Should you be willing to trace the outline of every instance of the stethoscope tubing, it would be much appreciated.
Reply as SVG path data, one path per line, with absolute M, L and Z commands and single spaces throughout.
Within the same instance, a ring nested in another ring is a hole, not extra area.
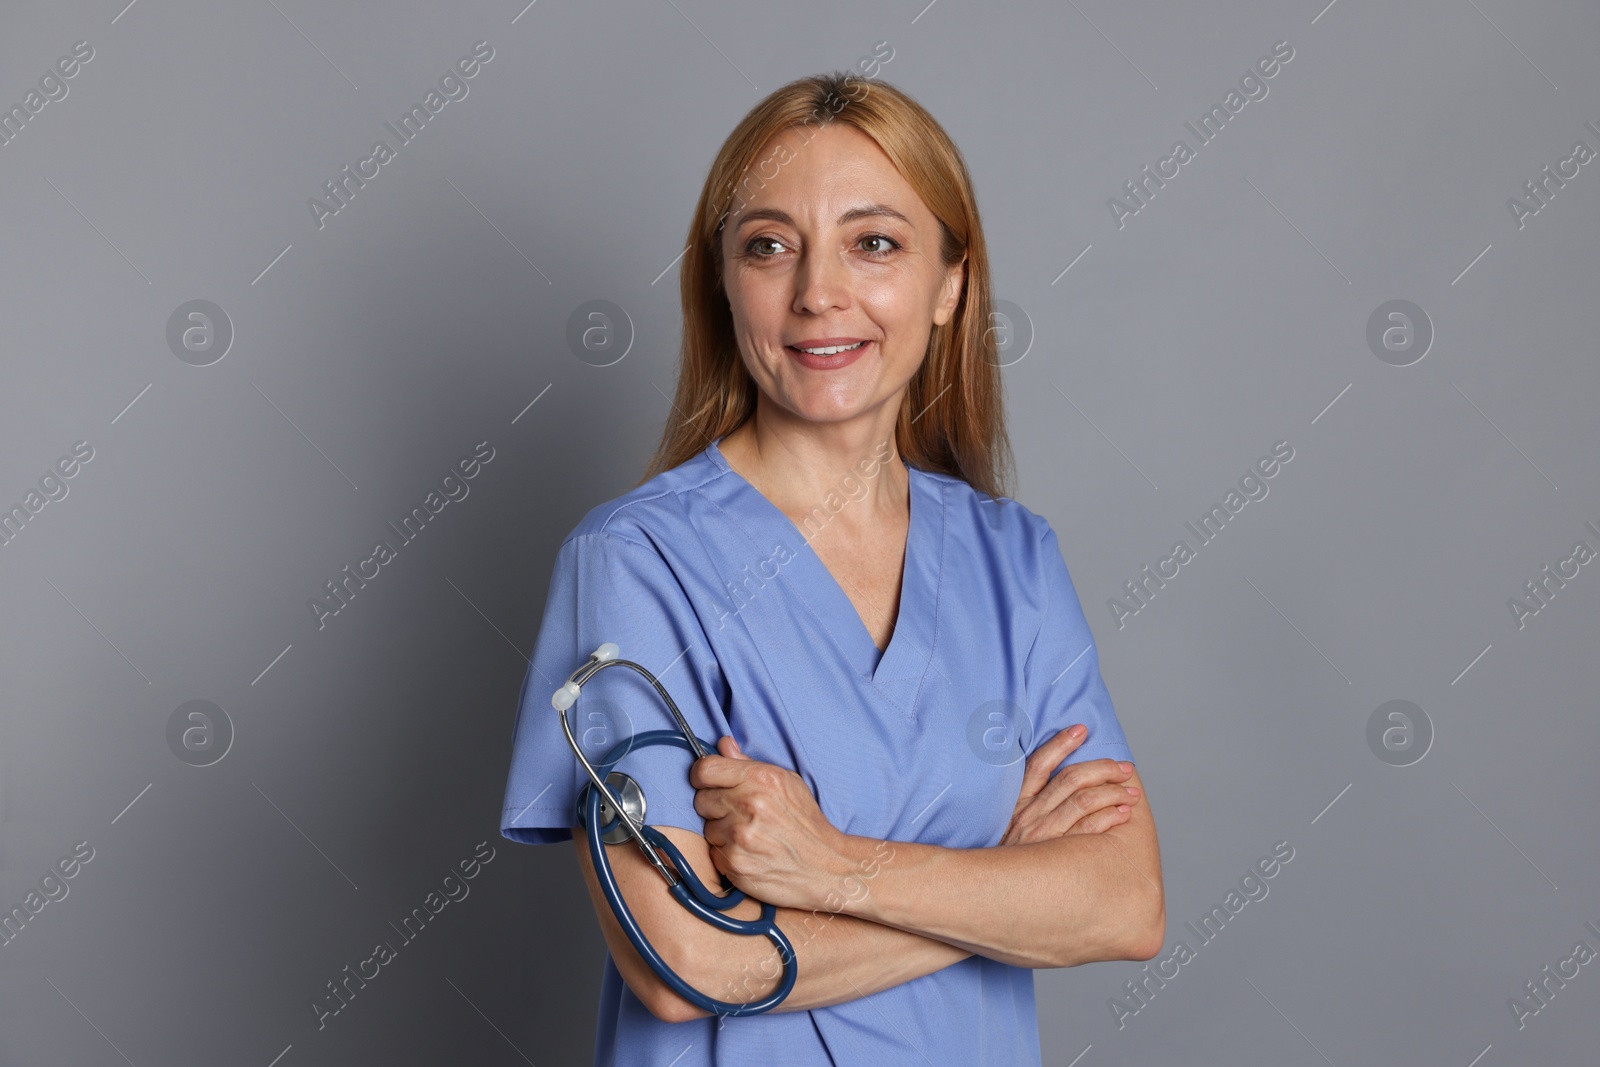
M 798 974 L 793 946 L 775 921 L 776 906 L 762 901 L 759 918 L 745 921 L 722 913 L 746 899 L 746 894 L 727 883 L 725 896 L 711 893 L 673 842 L 656 828 L 634 820 L 604 781 L 607 775 L 630 751 L 663 744 L 685 749 L 697 759 L 715 747 L 697 738 L 666 690 L 652 672 L 634 662 L 617 658 L 599 659 L 597 654 L 571 675 L 566 685 L 575 701 L 578 688 L 602 668 L 614 665 L 631 667 L 649 681 L 668 706 L 679 729 L 647 731 L 622 740 L 609 751 L 596 767 L 584 756 L 568 722 L 565 709 L 557 707 L 567 741 L 588 774 L 593 787 L 585 793 L 584 823 L 593 867 L 603 891 L 623 931 L 643 959 L 669 988 L 683 999 L 712 1014 L 722 1016 L 755 1015 L 769 1010 L 790 995 Z M 717 929 L 746 936 L 763 935 L 777 947 L 784 975 L 776 988 L 765 997 L 749 1002 L 722 1001 L 700 992 L 677 975 L 645 937 L 618 886 L 602 838 L 615 822 L 601 826 L 601 801 L 606 801 L 647 859 L 667 881 L 669 891 L 682 907 Z M 672 869 L 661 858 L 662 852 L 671 859 Z

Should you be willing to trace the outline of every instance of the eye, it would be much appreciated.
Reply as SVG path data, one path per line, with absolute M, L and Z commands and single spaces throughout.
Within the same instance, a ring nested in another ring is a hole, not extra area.
M 884 242 L 894 250 L 898 250 L 902 247 L 894 239 L 882 234 L 869 234 L 863 236 L 857 244 L 871 241 Z M 890 249 L 867 249 L 875 255 L 885 255 Z
M 758 246 L 765 244 L 776 245 L 783 248 L 782 242 L 769 236 L 759 236 L 750 240 L 745 247 L 746 254 L 759 258 L 771 258 L 771 255 L 758 251 Z

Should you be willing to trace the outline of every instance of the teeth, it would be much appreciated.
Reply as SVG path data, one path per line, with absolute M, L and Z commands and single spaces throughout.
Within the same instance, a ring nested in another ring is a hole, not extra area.
M 804 348 L 799 350 L 816 355 L 831 355 L 855 349 L 865 344 L 865 340 L 851 345 L 834 346 L 819 348 Z

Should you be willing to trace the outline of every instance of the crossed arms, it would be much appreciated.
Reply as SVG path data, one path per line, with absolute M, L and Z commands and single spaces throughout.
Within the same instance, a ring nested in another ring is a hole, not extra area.
M 959 849 L 846 835 L 827 824 L 802 780 L 793 772 L 743 756 L 729 738 L 691 768 L 697 810 L 706 820 L 705 836 L 675 827 L 661 827 L 707 886 L 717 887 L 720 873 L 750 897 L 728 913 L 737 918 L 756 918 L 762 899 L 777 905 L 776 921 L 794 946 L 798 972 L 794 989 L 773 1011 L 802 1011 L 859 998 L 944 968 L 976 953 L 1018 967 L 1065 967 L 1098 960 L 1153 958 L 1164 943 L 1164 900 L 1155 823 L 1136 768 L 1109 760 L 1084 761 L 1050 773 L 1083 738 L 1082 727 L 1058 733 L 1029 758 L 1015 814 L 1000 844 L 989 848 Z M 619 886 L 645 935 L 670 966 L 690 985 L 720 1000 L 749 1001 L 774 989 L 782 967 L 770 941 L 717 931 L 683 909 L 666 893 L 660 876 L 630 842 L 606 847 Z M 608 947 L 625 983 L 656 1017 L 673 1023 L 708 1016 L 667 988 L 632 947 L 601 891 L 584 836 L 574 832 L 576 853 Z

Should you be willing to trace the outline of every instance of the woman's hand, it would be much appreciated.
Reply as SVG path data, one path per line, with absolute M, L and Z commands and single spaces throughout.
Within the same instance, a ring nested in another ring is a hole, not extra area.
M 850 868 L 842 850 L 845 835 L 829 823 L 803 779 L 794 771 L 747 757 L 730 735 L 718 740 L 718 755 L 708 755 L 692 763 L 689 779 L 696 791 L 694 808 L 705 820 L 704 834 L 716 867 L 738 890 L 779 907 L 819 909 L 839 880 L 834 874 Z
M 1067 766 L 1052 777 L 1051 771 L 1086 738 L 1087 728 L 1080 723 L 1054 735 L 1028 758 L 1015 812 L 999 844 L 1010 845 L 1046 840 L 1074 833 L 1099 833 L 1130 820 L 1131 806 L 1141 801 L 1138 789 L 1122 785 L 1131 774 L 1131 765 L 1108 759 L 1084 761 Z

